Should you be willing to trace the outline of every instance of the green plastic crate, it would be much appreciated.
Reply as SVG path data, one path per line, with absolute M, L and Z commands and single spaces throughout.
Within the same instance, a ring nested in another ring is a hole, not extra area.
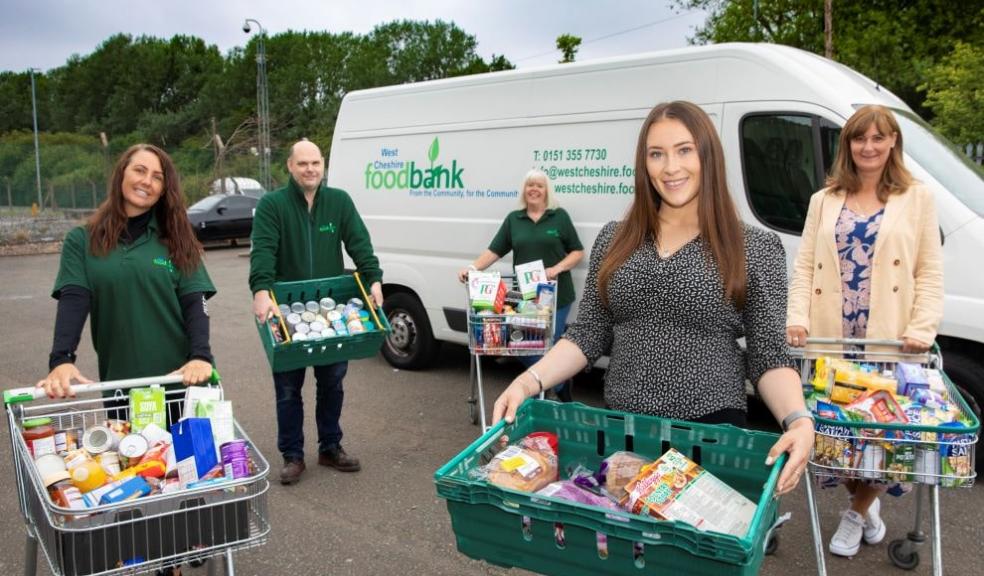
M 276 345 L 267 323 L 257 323 L 257 327 L 264 349 L 273 372 L 282 372 L 304 367 L 331 364 L 348 360 L 373 357 L 377 354 L 391 329 L 388 321 L 382 309 L 377 307 L 376 312 L 379 323 L 370 314 L 370 319 L 376 326 L 376 330 L 359 334 Z M 289 282 L 278 282 L 274 284 L 273 290 L 277 303 L 288 303 L 299 301 L 319 300 L 327 296 L 339 303 L 345 303 L 352 297 L 366 300 L 354 276 L 344 275 L 335 277 Z
M 460 553 L 501 566 L 517 567 L 543 574 L 567 576 L 680 574 L 717 576 L 758 574 L 769 530 L 775 521 L 779 502 L 774 493 L 784 456 L 771 466 L 765 466 L 766 455 L 779 436 L 769 433 L 743 430 L 729 425 L 705 425 L 598 409 L 575 403 L 560 403 L 530 399 L 521 406 L 513 425 L 498 424 L 434 474 L 438 495 L 446 499 Z M 502 488 L 469 477 L 469 472 L 488 459 L 503 433 L 515 441 L 533 431 L 549 431 L 558 435 L 561 474 L 570 462 L 581 462 L 596 469 L 603 457 L 620 450 L 631 450 L 654 459 L 673 446 L 759 505 L 748 533 L 743 537 L 700 531 L 686 524 L 611 511 L 567 501 Z M 555 523 L 562 523 L 566 546 L 560 547 L 555 539 Z M 607 539 L 607 556 L 599 551 L 599 532 Z

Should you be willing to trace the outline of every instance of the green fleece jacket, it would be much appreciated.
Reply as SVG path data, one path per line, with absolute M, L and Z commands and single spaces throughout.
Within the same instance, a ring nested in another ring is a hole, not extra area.
M 287 186 L 267 194 L 258 203 L 253 220 L 249 283 L 252 293 L 262 290 L 271 290 L 274 282 L 304 280 L 342 275 L 344 271 L 342 244 L 362 276 L 367 289 L 373 282 L 382 281 L 382 271 L 373 250 L 369 233 L 349 195 L 344 190 L 321 186 L 315 195 L 313 204 L 309 212 L 302 190 L 292 177 Z

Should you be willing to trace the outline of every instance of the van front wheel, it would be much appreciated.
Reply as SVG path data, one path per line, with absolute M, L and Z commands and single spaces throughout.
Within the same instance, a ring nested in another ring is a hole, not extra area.
M 383 356 L 392 366 L 402 369 L 423 369 L 429 366 L 434 359 L 438 344 L 434 339 L 431 327 L 425 311 L 419 300 L 413 295 L 401 292 L 387 296 L 384 301 L 384 309 L 391 326 L 391 332 L 385 341 L 382 350 Z

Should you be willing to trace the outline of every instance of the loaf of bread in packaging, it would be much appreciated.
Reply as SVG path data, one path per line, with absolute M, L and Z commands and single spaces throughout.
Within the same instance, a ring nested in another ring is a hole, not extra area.
M 488 482 L 501 487 L 526 492 L 535 492 L 558 479 L 558 468 L 556 456 L 548 450 L 537 450 L 513 445 L 508 447 L 497 455 L 487 466 Z
M 620 451 L 612 454 L 603 461 L 603 470 L 605 474 L 605 488 L 611 497 L 617 500 L 621 499 L 626 494 L 625 487 L 631 480 L 637 476 L 642 468 L 653 461 L 633 452 Z

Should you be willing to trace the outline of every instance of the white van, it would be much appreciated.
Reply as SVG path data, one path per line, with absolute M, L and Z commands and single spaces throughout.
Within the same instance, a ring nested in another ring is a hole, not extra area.
M 779 232 L 792 265 L 811 193 L 820 188 L 835 152 L 840 128 L 859 105 L 877 103 L 894 108 L 904 134 L 908 168 L 936 191 L 945 258 L 945 315 L 939 334 L 948 373 L 963 388 L 979 413 L 984 395 L 984 176 L 917 117 L 904 102 L 869 79 L 840 64 L 794 48 L 761 44 L 722 44 L 625 57 L 472 76 L 354 92 L 343 99 L 330 152 L 328 183 L 349 191 L 366 221 L 385 274 L 386 306 L 394 331 L 383 351 L 390 364 L 403 368 L 423 368 L 434 359 L 438 341 L 466 343 L 465 292 L 454 275 L 486 248 L 507 212 L 517 208 L 520 180 L 530 167 L 540 167 L 550 176 L 560 203 L 571 215 L 586 249 L 606 222 L 621 217 L 632 199 L 635 144 L 642 119 L 658 102 L 680 99 L 696 102 L 713 118 L 725 149 L 730 188 L 744 221 Z M 574 272 L 577 294 L 581 294 L 588 258 Z

